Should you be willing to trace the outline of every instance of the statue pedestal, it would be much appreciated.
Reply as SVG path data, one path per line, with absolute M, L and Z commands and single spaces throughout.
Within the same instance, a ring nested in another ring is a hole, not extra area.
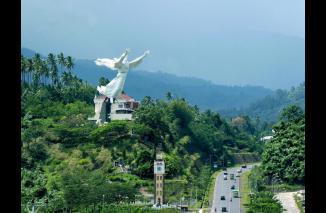
M 139 103 L 139 102 L 134 99 L 126 94 L 120 94 L 111 104 L 110 99 L 103 95 L 97 96 L 94 98 L 95 110 L 95 116 L 91 118 L 87 119 L 90 120 L 96 121 L 96 124 L 100 125 L 111 120 L 132 120 L 132 114 L 137 107 L 138 109 Z

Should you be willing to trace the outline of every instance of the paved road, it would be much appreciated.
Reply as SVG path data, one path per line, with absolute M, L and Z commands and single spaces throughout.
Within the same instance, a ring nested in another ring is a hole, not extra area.
M 234 185 L 235 189 L 239 189 L 239 177 L 236 177 L 237 171 L 240 167 L 235 167 L 237 168 L 228 168 L 226 172 L 228 173 L 227 176 L 227 180 L 224 180 L 224 172 L 226 171 L 223 171 L 218 175 L 216 179 L 214 191 L 214 196 L 211 211 L 211 213 L 221 213 L 222 211 L 222 207 L 226 207 L 228 213 L 240 213 L 240 198 L 233 198 L 232 193 L 231 186 Z M 250 165 L 245 169 L 242 168 L 242 172 L 249 170 L 252 166 Z M 230 180 L 230 174 L 234 174 L 234 180 Z M 221 196 L 225 196 L 225 200 L 221 200 Z M 242 174 L 241 172 L 240 175 Z M 232 202 L 231 200 L 232 197 Z

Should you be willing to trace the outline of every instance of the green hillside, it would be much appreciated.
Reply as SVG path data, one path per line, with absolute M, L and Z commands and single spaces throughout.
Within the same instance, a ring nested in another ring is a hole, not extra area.
M 166 202 L 173 203 L 179 202 L 182 196 L 189 200 L 197 198 L 199 202 L 203 201 L 210 177 L 213 171 L 212 163 L 217 162 L 220 167 L 233 163 L 234 154 L 243 153 L 251 153 L 260 154 L 262 150 L 262 145 L 256 137 L 258 133 L 250 120 L 245 120 L 245 124 L 239 125 L 228 122 L 217 113 L 209 110 L 203 111 L 182 98 L 168 96 L 164 99 L 158 100 L 147 96 L 142 99 L 141 105 L 134 114 L 135 120 L 131 121 L 113 121 L 99 127 L 86 119 L 94 114 L 93 98 L 96 92 L 95 88 L 73 74 L 75 65 L 69 56 L 49 54 L 46 58 L 36 55 L 31 58 L 21 57 L 22 68 L 21 101 L 21 153 L 21 192 L 22 212 L 27 212 L 34 202 L 40 212 L 60 212 L 64 211 L 93 212 L 98 210 L 116 212 L 152 212 L 144 207 L 149 198 L 144 195 L 143 191 L 153 193 L 153 161 L 158 147 L 163 152 L 166 165 L 166 179 L 168 183 Z M 134 201 L 142 201 L 141 207 L 134 207 Z M 124 170 L 115 164 L 119 162 L 126 169 Z M 161 212 L 175 212 L 171 209 Z M 196 189 L 196 195 L 192 193 Z
M 293 87 L 289 90 L 283 90 L 279 89 L 273 94 L 265 97 L 250 104 L 249 106 L 239 110 L 235 109 L 229 110 L 218 110 L 221 114 L 227 117 L 233 117 L 238 115 L 243 114 L 247 115 L 253 118 L 258 118 L 262 121 L 275 123 L 279 118 L 279 116 L 283 108 L 287 107 L 289 105 L 296 105 L 304 109 L 305 107 L 305 84 L 304 82 L 297 86 L 298 87 Z

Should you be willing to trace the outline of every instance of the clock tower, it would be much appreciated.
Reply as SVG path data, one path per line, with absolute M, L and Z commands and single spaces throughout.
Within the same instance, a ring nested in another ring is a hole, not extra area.
M 154 199 L 155 203 L 157 206 L 161 206 L 162 205 L 164 200 L 162 199 L 164 198 L 163 193 L 164 180 L 165 166 L 161 153 L 156 155 L 156 159 L 154 162 L 154 182 L 155 192 Z

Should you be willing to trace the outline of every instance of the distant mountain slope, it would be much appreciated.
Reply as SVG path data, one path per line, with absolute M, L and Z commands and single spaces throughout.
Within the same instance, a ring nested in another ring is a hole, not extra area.
M 151 72 L 136 70 L 131 70 L 128 75 L 124 90 L 130 95 L 139 100 L 146 96 L 149 96 L 160 99 L 165 98 L 167 91 L 179 97 L 183 97 L 192 104 L 196 105 L 203 110 L 207 109 L 216 110 L 235 108 L 242 108 L 247 106 L 251 103 L 274 93 L 272 90 L 257 86 L 231 86 L 217 85 L 205 80 L 191 77 L 181 77 L 170 74 L 159 72 Z M 111 80 L 115 77 L 116 72 L 103 67 L 96 66 L 93 60 L 77 60 L 75 62 L 75 66 L 73 71 L 77 76 L 95 86 L 97 85 L 100 77 L 105 77 Z M 29 56 L 34 55 L 33 51 L 26 48 L 22 48 L 22 55 Z
M 21 54 L 25 56 L 26 57 L 33 57 L 35 55 L 35 51 L 32 50 L 27 48 L 21 48 Z
M 220 113 L 227 117 L 233 117 L 242 114 L 248 115 L 252 117 L 259 117 L 263 121 L 273 122 L 277 121 L 279 115 L 283 108 L 290 104 L 294 104 L 299 106 L 305 110 L 305 84 L 303 81 L 298 87 L 293 87 L 289 90 L 276 90 L 276 92 L 252 103 L 247 107 L 239 110 L 231 109 L 221 110 Z
M 192 104 L 196 104 L 202 109 L 207 109 L 218 110 L 233 107 L 238 108 L 248 106 L 250 103 L 273 93 L 272 90 L 256 86 L 246 86 L 242 87 L 236 86 L 230 86 L 216 85 L 204 80 L 190 77 L 180 77 L 170 74 L 159 72 L 151 72 L 136 70 L 131 70 L 128 74 L 125 86 L 125 91 L 137 99 L 140 100 L 147 96 L 160 99 L 165 98 L 167 92 L 171 92 L 174 95 L 185 98 Z M 74 71 L 79 77 L 96 86 L 101 76 L 111 79 L 115 77 L 116 72 L 103 67 L 96 66 L 93 61 L 87 60 L 76 60 L 76 65 Z

